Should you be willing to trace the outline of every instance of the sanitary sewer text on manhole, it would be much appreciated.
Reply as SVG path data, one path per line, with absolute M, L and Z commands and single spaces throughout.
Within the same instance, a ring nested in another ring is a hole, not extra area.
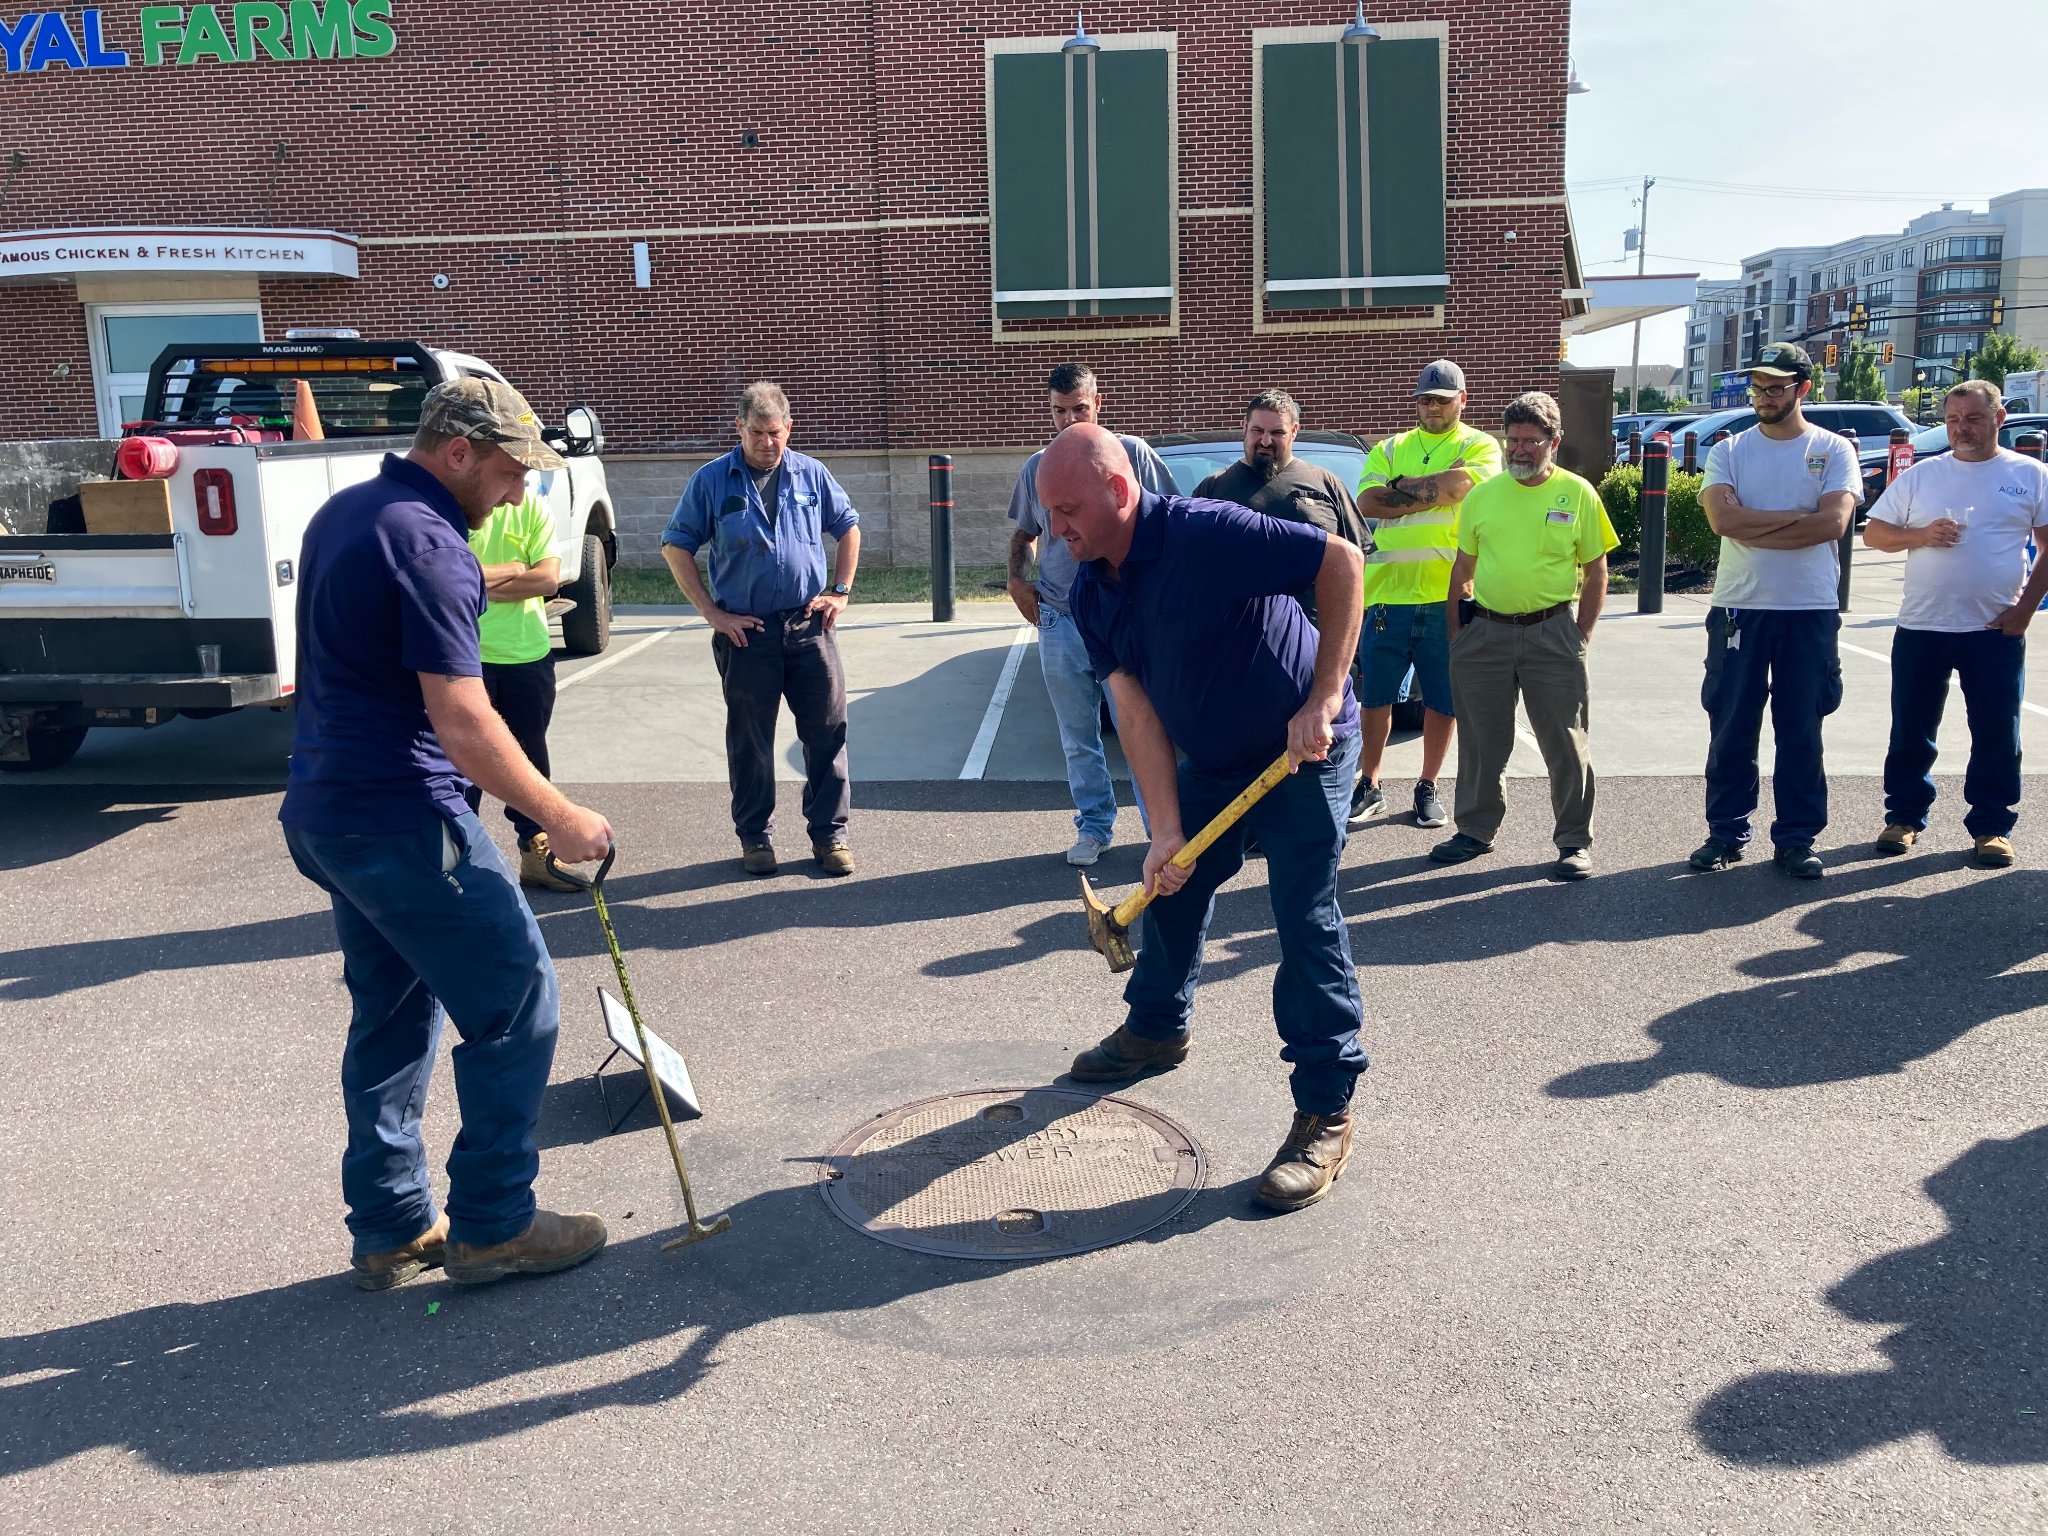
M 1168 1220 L 1191 1200 L 1205 1181 L 1205 1158 L 1187 1130 L 1159 1112 L 1119 1099 L 1048 1087 L 967 1091 L 925 1099 L 879 1115 L 841 1139 L 820 1163 L 821 1187 L 829 1207 L 851 1225 L 887 1243 L 927 1253 L 983 1259 L 1034 1259 L 1072 1254 L 1129 1240 Z

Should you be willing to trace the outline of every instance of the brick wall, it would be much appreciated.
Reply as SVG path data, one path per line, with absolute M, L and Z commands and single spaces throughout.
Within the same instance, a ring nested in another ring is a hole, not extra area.
M 1450 297 L 1441 331 L 1254 335 L 1250 215 L 1181 221 L 1181 333 L 1176 339 L 992 342 L 986 224 L 876 228 L 877 221 L 987 219 L 983 38 L 1064 33 L 1072 16 L 1056 7 L 940 1 L 913 9 L 772 0 L 746 8 L 638 0 L 581 13 L 528 0 L 493 5 L 487 27 L 468 12 L 398 0 L 398 52 L 387 60 L 176 66 L 0 78 L 1 153 L 26 157 L 9 176 L 0 222 L 13 229 L 146 222 L 336 228 L 364 239 L 360 280 L 267 279 L 260 285 L 267 334 L 298 324 L 344 324 L 484 354 L 525 387 L 546 415 L 587 399 L 621 455 L 697 456 L 726 445 L 732 398 L 749 378 L 778 377 L 792 396 L 799 445 L 812 452 L 910 458 L 915 473 L 881 474 L 899 528 L 923 519 L 922 452 L 993 452 L 1004 463 L 1043 437 L 1043 374 L 1066 357 L 1087 357 L 1102 374 L 1112 425 L 1144 433 L 1229 425 L 1252 390 L 1277 383 L 1303 400 L 1310 423 L 1376 434 L 1408 423 L 1414 370 L 1439 354 L 1464 363 L 1480 421 L 1526 387 L 1555 388 L 1564 223 L 1561 199 L 1568 0 L 1502 8 L 1475 0 L 1385 0 L 1368 8 L 1374 21 L 1448 20 L 1449 199 L 1538 200 L 1449 210 Z M 1252 188 L 1250 27 L 1342 23 L 1342 4 L 1280 0 L 1256 8 L 1111 0 L 1087 8 L 1092 32 L 1176 31 L 1182 208 L 1249 208 Z M 70 288 L 0 288 L 0 436 L 85 436 L 95 431 L 82 313 Z M 856 228 L 650 235 L 654 287 L 632 287 L 633 232 L 829 222 Z M 115 46 L 134 42 L 133 7 L 106 7 Z

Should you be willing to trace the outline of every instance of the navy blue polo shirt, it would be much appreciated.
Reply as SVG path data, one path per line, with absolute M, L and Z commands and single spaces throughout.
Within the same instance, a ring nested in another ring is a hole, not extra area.
M 1084 564 L 1070 595 L 1070 608 L 1099 681 L 1122 669 L 1137 678 L 1177 748 L 1195 771 L 1222 778 L 1252 778 L 1286 749 L 1288 723 L 1308 697 L 1320 636 L 1291 593 L 1314 585 L 1328 539 L 1323 531 L 1219 501 L 1157 496 L 1142 493 L 1131 548 L 1117 574 L 1101 559 Z M 1342 707 L 1332 727 L 1338 739 L 1357 731 L 1359 716 L 1347 676 Z
M 444 754 L 429 721 L 417 675 L 481 676 L 478 625 L 486 606 L 481 569 L 468 545 L 466 517 L 453 497 L 429 471 L 395 455 L 385 456 L 378 476 L 334 494 L 313 516 L 304 535 L 299 562 L 297 696 L 295 736 L 280 821 L 315 833 L 373 833 L 411 829 L 465 813 L 464 781 Z
M 689 482 L 660 541 L 693 555 L 710 542 L 709 576 L 717 603 L 728 612 L 761 617 L 806 606 L 825 589 L 826 561 L 821 532 L 840 538 L 858 524 L 858 515 L 844 491 L 820 461 L 786 448 L 775 483 L 777 506 L 771 519 L 754 482 L 742 448 L 738 447 L 699 468 Z

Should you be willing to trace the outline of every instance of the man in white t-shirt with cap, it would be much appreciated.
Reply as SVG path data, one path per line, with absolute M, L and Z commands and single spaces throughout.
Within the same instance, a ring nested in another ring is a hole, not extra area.
M 1766 346 L 1749 371 L 1757 425 L 1713 446 L 1706 462 L 1701 497 L 1707 519 L 1722 542 L 1708 625 L 1708 645 L 1702 699 L 1712 726 L 1705 775 L 1708 840 L 1690 856 L 1693 870 L 1723 869 L 1744 858 L 1760 793 L 1758 750 L 1764 710 L 1770 708 L 1775 740 L 1773 862 L 1793 878 L 1818 879 L 1824 871 L 1813 844 L 1828 821 L 1821 724 L 1841 704 L 1837 543 L 1850 526 L 1860 487 L 1859 460 L 1846 439 L 1808 424 L 1800 406 L 1812 388 L 1812 359 L 1797 345 L 1778 343 Z
M 1963 790 L 1975 863 L 1996 869 L 2014 863 L 2011 837 L 2021 793 L 2020 713 L 2024 682 L 2025 630 L 2048 590 L 2048 560 L 2037 560 L 2029 578 L 2027 540 L 2048 548 L 2048 466 L 1999 446 L 1999 428 L 2005 417 L 1998 387 L 1986 380 L 1958 383 L 1944 398 L 1944 418 L 1951 452 L 1921 461 L 1900 475 L 1873 507 L 1863 538 L 1872 550 L 1907 553 L 1903 597 L 1892 645 L 1892 727 L 1884 771 L 1886 825 L 1874 845 L 1881 855 L 1903 855 L 1926 828 L 1937 790 L 1932 776 L 1937 736 L 1952 673 L 1960 680 L 1971 743 Z

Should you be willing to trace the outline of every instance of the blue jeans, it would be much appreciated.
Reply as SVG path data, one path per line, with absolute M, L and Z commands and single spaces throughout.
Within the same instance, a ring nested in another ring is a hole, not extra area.
M 1113 841 L 1117 802 L 1101 739 L 1099 710 L 1107 692 L 1094 676 L 1084 640 L 1072 618 L 1041 598 L 1039 612 L 1039 651 L 1041 670 L 1060 733 L 1070 791 L 1076 807 L 1075 825 L 1079 834 L 1106 845 Z M 1139 813 L 1144 814 L 1142 799 L 1138 799 Z
M 1823 721 L 1842 703 L 1842 681 L 1838 645 L 1840 615 L 1832 610 L 1729 610 L 1716 606 L 1708 609 L 1706 669 L 1701 698 L 1710 718 L 1710 742 L 1706 770 L 1706 818 L 1712 836 L 1741 847 L 1751 840 L 1751 817 L 1761 798 L 1758 751 L 1764 711 L 1769 704 L 1776 749 L 1773 785 L 1776 813 L 1770 833 L 1776 846 L 1810 846 L 1827 825 L 1828 811 L 1822 736 Z
M 1204 940 L 1218 889 L 1242 867 L 1247 836 L 1256 838 L 1266 858 L 1269 892 L 1282 956 L 1272 990 L 1282 1058 L 1293 1064 L 1291 1088 L 1298 1111 L 1329 1115 L 1344 1110 L 1368 1061 L 1358 1039 L 1363 1005 L 1335 887 L 1360 744 L 1356 732 L 1335 744 L 1326 762 L 1306 764 L 1268 793 L 1199 857 L 1183 889 L 1148 906 L 1142 916 L 1141 951 L 1125 994 L 1130 1032 L 1148 1040 L 1171 1040 L 1189 1032 Z M 1226 780 L 1203 775 L 1182 763 L 1178 783 L 1183 829 L 1191 837 L 1243 790 L 1252 776 Z
M 341 1182 L 356 1257 L 391 1251 L 424 1232 L 436 1219 L 419 1126 L 445 1008 L 463 1038 L 452 1054 L 462 1125 L 448 1156 L 450 1239 L 487 1246 L 518 1236 L 532 1220 L 538 1159 L 534 1130 L 553 1058 L 559 1019 L 559 988 L 540 933 L 515 881 L 475 813 L 454 820 L 399 833 L 344 835 L 285 828 L 287 844 L 299 871 L 330 895 L 354 1012 L 341 1062 L 347 1134 Z
M 1932 773 L 1937 754 L 1936 735 L 1942 718 L 1952 672 L 1959 676 L 1971 740 L 1963 790 L 1969 809 L 1963 824 L 1973 838 L 2008 835 L 2015 824 L 2022 790 L 2020 720 L 2024 683 L 2025 638 L 1988 629 L 1965 633 L 1949 633 L 1896 629 L 1892 649 L 1892 727 L 1884 771 L 1887 822 L 1924 830 L 1937 793 Z

